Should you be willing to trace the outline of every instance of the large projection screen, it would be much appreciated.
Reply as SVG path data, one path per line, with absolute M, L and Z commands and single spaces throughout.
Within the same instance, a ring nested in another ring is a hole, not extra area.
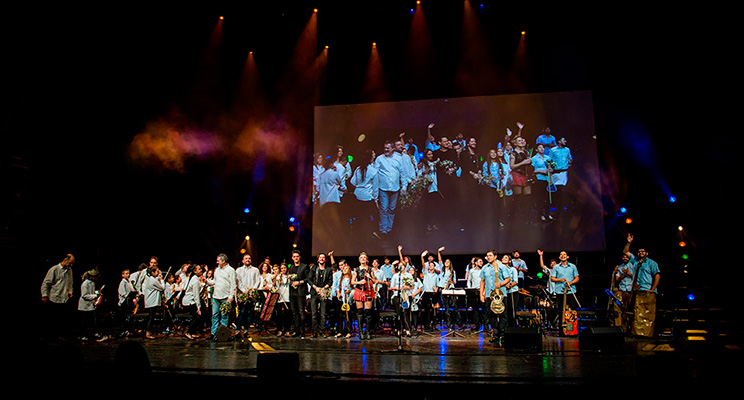
M 394 254 L 398 245 L 403 245 L 409 255 L 445 246 L 449 254 L 481 254 L 490 248 L 502 252 L 543 250 L 602 251 L 605 245 L 596 141 L 591 92 L 565 92 L 471 97 L 315 107 L 314 132 L 313 217 L 312 248 L 314 253 L 332 251 L 339 255 L 356 255 L 363 251 L 373 255 Z M 524 139 L 524 152 L 512 148 L 518 135 Z M 512 160 L 529 160 L 522 168 L 510 169 Z M 385 154 L 386 143 L 394 149 Z M 557 145 L 565 137 L 565 146 Z

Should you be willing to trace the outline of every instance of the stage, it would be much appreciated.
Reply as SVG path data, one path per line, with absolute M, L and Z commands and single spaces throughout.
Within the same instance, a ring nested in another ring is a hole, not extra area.
M 90 385 L 108 390 L 125 382 L 129 390 L 155 386 L 192 397 L 198 393 L 246 394 L 256 390 L 274 392 L 282 398 L 296 393 L 304 398 L 354 397 L 373 398 L 395 394 L 408 398 L 444 398 L 453 394 L 476 395 L 498 393 L 497 399 L 539 395 L 564 397 L 559 391 L 576 389 L 581 391 L 567 393 L 565 397 L 620 398 L 648 398 L 663 393 L 683 398 L 733 385 L 741 349 L 728 341 L 690 336 L 634 338 L 597 328 L 593 337 L 585 329 L 580 336 L 564 337 L 553 333 L 511 329 L 502 348 L 489 342 L 487 334 L 466 329 L 450 332 L 445 329 L 428 331 L 418 336 L 399 338 L 387 332 L 368 340 L 337 338 L 278 338 L 266 332 L 250 332 L 248 337 L 236 335 L 224 341 L 205 339 L 190 340 L 177 335 L 151 340 L 135 337 L 97 341 L 41 342 L 37 349 L 50 365 L 65 365 L 65 369 L 49 376 L 72 381 L 83 379 Z M 657 388 L 651 392 L 638 392 L 648 384 Z M 52 392 L 54 386 L 44 386 Z

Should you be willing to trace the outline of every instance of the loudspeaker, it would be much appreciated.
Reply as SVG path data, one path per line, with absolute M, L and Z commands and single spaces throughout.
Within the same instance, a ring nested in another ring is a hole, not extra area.
M 625 343 L 625 335 L 620 327 L 587 327 L 579 333 L 579 345 L 581 349 L 596 350 L 622 350 Z
M 505 332 L 504 343 L 504 347 L 511 348 L 527 348 L 538 349 L 542 347 L 542 337 L 539 331 L 539 327 L 508 327 Z
M 229 328 L 223 325 L 220 325 L 216 331 L 215 336 L 216 341 L 220 342 L 229 340 L 231 338 L 233 331 Z
M 266 380 L 280 380 L 284 382 L 298 378 L 299 372 L 299 353 L 289 352 L 263 352 L 258 354 L 257 359 L 257 377 Z

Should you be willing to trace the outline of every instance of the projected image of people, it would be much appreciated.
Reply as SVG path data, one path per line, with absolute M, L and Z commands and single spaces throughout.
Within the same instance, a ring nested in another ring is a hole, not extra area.
M 585 252 L 604 249 L 600 185 L 591 96 L 587 91 L 539 94 L 442 99 L 315 107 L 315 150 L 313 174 L 313 250 L 334 248 L 337 254 L 353 254 L 360 251 L 386 253 L 400 244 L 407 247 L 426 248 L 445 243 L 452 253 L 474 253 L 486 248 L 568 247 Z

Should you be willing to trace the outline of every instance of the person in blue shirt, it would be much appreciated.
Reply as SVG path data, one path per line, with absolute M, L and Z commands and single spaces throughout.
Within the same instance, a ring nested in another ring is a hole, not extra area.
M 545 151 L 546 155 L 550 155 L 553 148 L 557 146 L 556 137 L 552 135 L 550 127 L 546 127 L 543 132 L 536 140 L 536 145 L 541 145 L 541 144 L 545 146 Z
M 634 298 L 634 320 L 632 325 L 631 334 L 642 337 L 653 337 L 656 313 L 657 290 L 660 280 L 660 272 L 658 264 L 654 261 L 648 258 L 648 253 L 644 247 L 637 249 L 637 257 L 635 261 L 635 272 L 637 276 L 635 277 Z M 628 235 L 629 242 L 632 242 L 634 236 Z
M 537 154 L 531 158 L 531 165 L 533 166 L 536 180 L 533 192 L 533 198 L 537 209 L 541 211 L 541 221 L 552 220 L 552 216 L 550 212 L 552 197 L 548 189 L 551 183 L 552 171 L 550 164 L 552 160 L 545 152 L 545 146 L 539 143 L 536 148 Z
M 490 342 L 495 343 L 500 346 L 503 345 L 504 336 L 507 324 L 507 312 L 496 314 L 490 310 L 490 305 L 486 301 L 490 296 L 492 291 L 497 290 L 501 291 L 505 310 L 509 309 L 508 300 L 506 296 L 506 285 L 512 280 L 507 267 L 498 261 L 495 250 L 489 250 L 486 254 L 486 263 L 481 271 L 480 299 L 486 312 L 486 320 L 490 322 L 493 332 Z
M 579 275 L 576 266 L 568 261 L 569 257 L 567 251 L 563 250 L 559 252 L 559 262 L 554 267 L 550 280 L 556 284 L 555 290 L 558 297 L 564 294 L 563 299 L 559 303 L 563 310 L 563 301 L 568 302 L 568 307 L 575 310 L 577 305 L 575 300 L 576 286 L 575 286 L 579 281 Z
M 613 272 L 612 288 L 611 289 L 614 296 L 622 304 L 618 304 L 613 300 L 613 309 L 614 317 L 612 321 L 614 325 L 622 328 L 624 332 L 629 331 L 629 327 L 630 319 L 627 313 L 631 311 L 630 306 L 633 282 L 635 274 L 635 256 L 630 252 L 629 248 L 632 241 L 632 235 L 628 235 L 628 240 L 624 248 L 620 263 L 615 268 Z
M 559 211 L 566 211 L 570 203 L 567 198 L 565 191 L 568 181 L 568 171 L 572 164 L 573 157 L 570 150 L 567 146 L 567 142 L 564 136 L 557 141 L 557 147 L 551 149 L 549 156 L 555 163 L 555 168 L 552 172 L 551 178 L 556 190 L 553 194 L 553 203 Z

